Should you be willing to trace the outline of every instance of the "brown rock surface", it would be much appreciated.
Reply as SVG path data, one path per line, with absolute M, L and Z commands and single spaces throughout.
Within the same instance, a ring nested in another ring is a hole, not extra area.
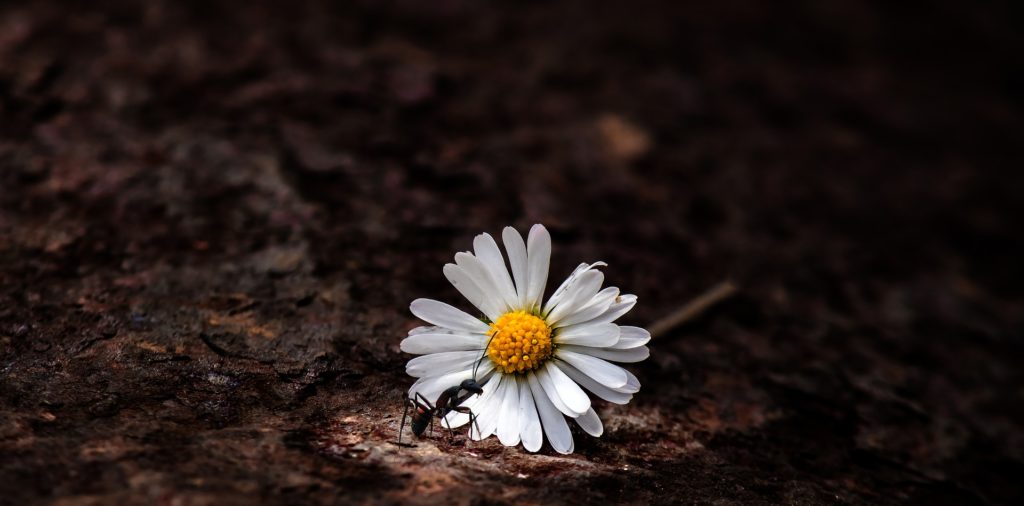
M 942 1 L 925 4 L 836 2 L 590 3 L 394 2 L 94 2 L 75 7 L 46 0 L 0 5 L 0 504 L 327 504 L 370 502 L 437 504 L 560 503 L 868 504 L 887 503 L 1021 503 L 1024 471 L 1024 296 L 1022 83 L 1020 7 L 1010 1 L 976 8 Z M 420 295 L 459 301 L 440 268 L 478 232 L 547 223 L 556 240 L 552 277 L 564 276 L 577 261 L 606 259 L 608 280 L 641 297 L 628 323 L 648 325 L 727 277 L 738 282 L 740 294 L 652 343 L 652 359 L 633 368 L 645 386 L 630 406 L 598 405 L 607 433 L 598 440 L 579 434 L 574 456 L 434 437 L 403 449 L 394 444 L 407 378 L 398 342 L 415 323 L 407 304 Z

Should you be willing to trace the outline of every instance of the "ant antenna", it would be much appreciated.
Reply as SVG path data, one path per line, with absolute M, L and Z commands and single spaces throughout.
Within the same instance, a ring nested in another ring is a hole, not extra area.
M 490 345 L 493 340 L 501 331 L 495 331 L 491 336 L 484 348 L 481 356 L 474 365 L 473 370 L 472 376 L 475 381 L 477 377 L 477 372 L 480 365 L 484 359 L 487 355 L 487 351 Z

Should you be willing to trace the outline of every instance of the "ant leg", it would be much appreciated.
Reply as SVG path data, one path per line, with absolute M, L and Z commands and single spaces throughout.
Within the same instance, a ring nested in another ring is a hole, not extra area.
M 402 443 L 402 434 L 407 416 L 409 407 L 412 400 L 407 398 L 406 398 L 404 402 L 403 416 L 400 425 L 399 435 L 398 440 L 398 444 L 401 445 Z
M 422 403 L 424 405 L 432 408 L 433 404 L 426 398 L 421 394 L 417 391 L 415 394 L 415 400 Z
M 451 407 L 452 411 L 470 415 L 469 416 L 470 420 L 470 439 L 472 432 L 472 427 L 475 426 L 478 434 L 481 432 L 476 420 L 477 418 L 473 411 L 469 408 L 464 406 Z
M 422 397 L 419 397 L 419 399 L 415 399 L 411 398 L 407 400 L 416 408 L 421 409 L 426 412 L 433 412 L 435 409 L 432 404 L 428 401 L 422 400 L 421 402 Z
M 480 434 L 480 430 L 476 419 L 476 415 L 471 411 L 469 412 L 470 424 L 470 428 L 467 435 L 467 440 L 472 440 L 473 427 L 476 427 L 477 433 Z
M 445 418 L 447 415 L 442 416 L 439 412 L 439 425 L 446 429 L 449 434 L 448 439 L 450 443 L 454 438 L 454 432 L 451 426 L 449 421 Z

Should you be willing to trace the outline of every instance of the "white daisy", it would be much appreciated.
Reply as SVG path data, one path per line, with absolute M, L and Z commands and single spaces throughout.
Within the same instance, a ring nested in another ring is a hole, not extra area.
M 421 355 L 407 363 L 407 373 L 418 378 L 408 393 L 434 400 L 444 390 L 472 377 L 477 364 L 476 379 L 484 391 L 462 403 L 477 415 L 477 424 L 470 429 L 472 439 L 481 440 L 495 433 L 505 446 L 523 445 L 531 453 L 540 450 L 545 434 L 552 447 L 560 453 L 571 453 L 575 447 L 566 417 L 573 419 L 587 433 L 598 438 L 604 429 L 584 388 L 600 398 L 616 404 L 627 404 L 640 387 L 637 377 L 611 362 L 638 362 L 648 358 L 650 334 L 641 328 L 613 324 L 636 304 L 636 295 L 621 295 L 616 287 L 601 288 L 604 274 L 595 268 L 606 263 L 580 264 L 543 305 L 551 248 L 550 234 L 542 225 L 534 225 L 526 242 L 514 228 L 505 227 L 502 236 L 512 276 L 496 241 L 487 233 L 474 238 L 474 252 L 457 252 L 454 264 L 446 264 L 442 273 L 484 316 L 478 319 L 448 304 L 430 299 L 417 299 L 409 306 L 413 314 L 433 325 L 414 328 L 400 345 L 404 352 Z M 453 429 L 470 422 L 467 414 L 451 412 L 444 419 Z

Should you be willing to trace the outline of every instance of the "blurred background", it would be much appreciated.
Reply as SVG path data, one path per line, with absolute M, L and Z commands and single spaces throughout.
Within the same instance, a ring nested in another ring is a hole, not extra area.
M 800 1 L 638 2 L 244 2 L 101 1 L 78 5 L 42 0 L 0 5 L 0 503 L 125 504 L 441 503 L 1015 504 L 1024 496 L 1024 361 L 1023 172 L 1024 27 L 1020 3 Z M 398 343 L 415 323 L 407 304 L 425 295 L 465 306 L 440 269 L 479 232 L 544 223 L 554 234 L 552 278 L 562 278 L 580 261 L 606 260 L 608 281 L 641 299 L 625 323 L 647 326 L 727 278 L 740 287 L 737 295 L 652 341 L 650 360 L 630 367 L 645 386 L 629 406 L 597 405 L 607 431 L 600 440 L 578 434 L 573 456 L 428 437 L 409 449 L 392 444 L 409 384 Z

